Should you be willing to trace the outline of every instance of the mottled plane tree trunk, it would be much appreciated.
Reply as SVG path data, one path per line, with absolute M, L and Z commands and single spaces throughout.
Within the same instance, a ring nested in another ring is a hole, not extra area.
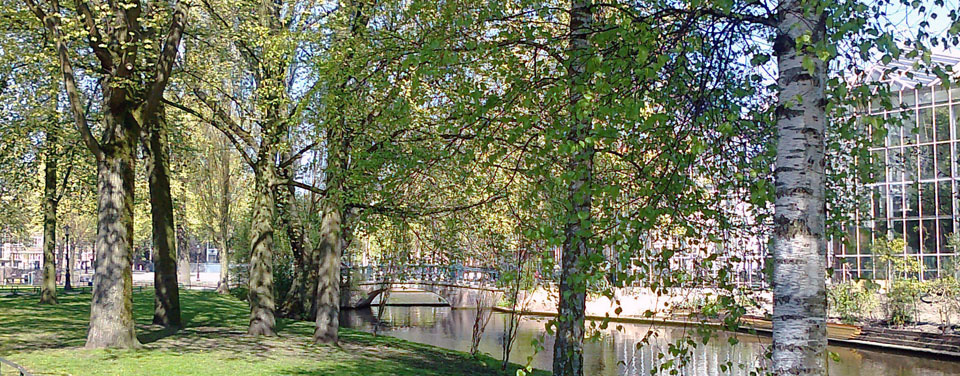
M 319 258 L 319 263 L 316 305 L 316 327 L 313 340 L 318 343 L 334 343 L 338 342 L 340 291 L 340 269 L 342 218 L 342 209 L 333 196 L 339 196 L 329 191 L 322 207 L 323 211 L 320 230 L 320 241 L 317 251 Z
M 250 317 L 248 334 L 271 336 L 275 334 L 275 314 L 276 306 L 274 294 L 273 269 L 274 247 L 274 226 L 276 202 L 273 187 L 275 183 L 273 161 L 270 157 L 261 156 L 255 166 L 254 208 L 251 226 L 251 251 L 248 299 L 250 306 Z
M 775 176 L 776 189 L 773 246 L 774 269 L 773 278 L 774 297 L 773 318 L 773 372 L 778 375 L 826 375 L 826 277 L 824 141 L 827 120 L 825 112 L 825 63 L 819 58 L 810 44 L 819 42 L 825 35 L 825 19 L 816 2 L 807 0 L 787 0 L 779 3 L 777 33 L 774 47 L 779 69 L 779 99 L 776 125 L 778 136 Z M 800 43 L 806 36 L 810 37 L 810 43 Z
M 117 130 L 113 136 L 114 142 L 101 144 L 102 155 L 98 160 L 98 225 L 95 246 L 96 265 L 94 275 L 89 329 L 86 346 L 90 348 L 116 347 L 127 348 L 139 346 L 134 329 L 132 290 L 133 209 L 134 177 L 134 157 L 137 135 L 132 126 L 116 124 L 112 128 Z M 107 122 L 134 122 L 132 115 L 128 113 L 119 118 L 106 114 Z
M 58 198 L 57 193 L 57 173 L 58 157 L 56 153 L 57 138 L 53 130 L 49 129 L 46 133 L 45 139 L 44 172 L 43 221 L 43 264 L 40 304 L 57 304 L 56 289 L 56 235 Z
M 170 166 L 165 117 L 161 108 L 158 115 L 149 123 L 143 123 L 143 144 L 146 157 L 152 220 L 152 230 L 154 273 L 154 285 L 155 291 L 153 324 L 169 327 L 178 327 L 182 325 L 177 270 L 177 236 L 174 223 L 174 206 L 170 189 Z
M 567 132 L 567 142 L 571 145 L 580 145 L 571 157 L 567 170 L 573 176 L 567 187 L 568 199 L 562 253 L 556 340 L 554 348 L 553 369 L 554 375 L 575 376 L 583 375 L 583 351 L 587 270 L 587 258 L 591 252 L 589 244 L 590 223 L 592 204 L 592 190 L 594 146 L 586 141 L 592 130 L 592 120 L 579 104 L 584 99 L 588 78 L 584 68 L 589 55 L 589 36 L 594 20 L 591 0 L 574 0 L 571 4 L 569 25 L 568 64 L 567 70 L 569 86 L 568 93 L 569 128 Z
M 54 45 L 74 121 L 83 141 L 97 161 L 98 222 L 95 250 L 96 262 L 86 348 L 127 348 L 139 346 L 134 327 L 132 292 L 133 208 L 134 180 L 134 153 L 142 121 L 148 124 L 155 116 L 177 55 L 186 18 L 185 5 L 179 2 L 172 9 L 168 30 L 164 34 L 150 25 L 141 24 L 143 7 L 169 6 L 167 3 L 115 2 L 107 4 L 77 0 L 75 8 L 89 48 L 99 64 L 96 74 L 100 74 L 101 106 L 103 114 L 100 139 L 94 136 L 88 123 L 84 101 L 76 80 L 68 46 L 60 26 L 60 20 L 64 15 L 58 1 L 52 0 L 42 5 L 35 0 L 25 0 L 31 11 L 42 23 Z M 159 54 L 144 67 L 139 66 L 144 59 L 137 53 L 148 53 L 139 49 L 147 37 L 161 36 Z M 113 17 L 98 17 L 102 12 L 109 12 Z M 140 74 L 145 70 L 152 74 Z
M 316 268 L 312 263 L 312 249 L 307 249 L 306 244 L 307 237 L 304 224 L 298 215 L 296 209 L 297 203 L 295 188 L 292 183 L 292 177 L 295 163 L 279 168 L 280 177 L 289 183 L 276 186 L 277 206 L 281 223 L 285 230 L 289 241 L 294 260 L 293 281 L 280 308 L 281 316 L 297 319 L 308 319 L 310 304 L 306 297 L 313 294 L 307 290 L 310 270 Z M 289 160 L 289 153 L 285 153 L 283 160 Z
M 226 148 L 227 145 L 221 144 L 218 152 L 219 166 L 218 182 L 220 192 L 218 212 L 219 211 L 218 235 L 219 257 L 221 269 L 217 288 L 217 292 L 221 294 L 228 294 L 230 289 L 229 282 L 229 244 L 231 228 L 231 214 L 230 207 L 232 203 L 233 189 L 231 179 L 232 169 L 232 158 L 230 153 Z

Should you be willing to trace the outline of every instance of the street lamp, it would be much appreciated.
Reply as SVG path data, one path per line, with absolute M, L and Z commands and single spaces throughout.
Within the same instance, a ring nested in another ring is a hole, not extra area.
M 65 270 L 66 268 L 65 276 L 65 280 L 64 291 L 72 291 L 71 276 L 70 251 L 70 244 L 69 240 L 70 230 L 70 225 L 64 225 L 65 233 L 65 247 L 64 245 L 66 255 L 65 260 Z

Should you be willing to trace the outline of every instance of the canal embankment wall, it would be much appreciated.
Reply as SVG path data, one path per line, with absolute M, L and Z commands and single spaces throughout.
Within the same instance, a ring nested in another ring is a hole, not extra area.
M 721 321 L 705 318 L 694 310 L 695 304 L 717 294 L 709 289 L 693 289 L 679 290 L 671 294 L 656 294 L 647 289 L 623 290 L 617 292 L 612 299 L 605 296 L 589 296 L 586 303 L 586 317 L 591 320 L 607 320 L 611 322 L 679 326 L 704 325 L 718 329 L 726 329 Z M 827 328 L 830 344 L 873 348 L 891 351 L 915 353 L 933 357 L 960 360 L 960 335 L 917 330 L 896 329 L 873 326 L 850 325 L 830 321 Z M 522 311 L 526 315 L 556 317 L 558 296 L 555 290 L 540 288 L 529 292 L 521 292 L 516 307 L 494 307 L 499 312 L 511 312 Z M 740 330 L 770 335 L 772 331 L 772 323 L 765 318 L 772 308 L 770 293 L 758 293 L 754 296 L 745 297 L 754 302 L 740 323 Z

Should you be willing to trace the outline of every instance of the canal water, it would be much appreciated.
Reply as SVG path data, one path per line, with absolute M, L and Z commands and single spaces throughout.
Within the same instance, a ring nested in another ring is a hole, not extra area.
M 651 369 L 659 367 L 670 359 L 670 345 L 688 333 L 679 327 L 611 323 L 607 329 L 594 329 L 594 339 L 585 343 L 584 356 L 585 375 L 609 376 L 628 375 L 632 376 L 649 375 Z M 433 306 L 386 306 L 380 318 L 378 331 L 383 334 L 416 342 L 462 351 L 469 351 L 476 310 Z M 960 362 L 939 360 L 907 354 L 832 346 L 828 349 L 835 354 L 829 365 L 829 376 L 931 376 L 960 375 Z M 719 333 L 706 344 L 694 348 L 680 374 L 689 376 L 744 375 L 762 365 L 764 352 L 769 343 L 769 337 L 738 333 Z M 529 361 L 534 368 L 551 370 L 553 338 L 543 333 L 547 318 L 529 317 L 520 322 L 518 338 L 511 354 L 511 362 L 525 364 Z M 503 334 L 508 325 L 509 314 L 493 313 L 481 340 L 480 351 L 500 359 L 502 352 Z M 342 311 L 341 325 L 371 332 L 378 321 L 377 307 L 367 309 Z M 389 303 L 410 304 L 417 299 L 411 293 L 393 293 Z M 534 341 L 542 343 L 542 350 L 535 351 Z M 736 344 L 731 345 L 730 338 L 736 338 Z

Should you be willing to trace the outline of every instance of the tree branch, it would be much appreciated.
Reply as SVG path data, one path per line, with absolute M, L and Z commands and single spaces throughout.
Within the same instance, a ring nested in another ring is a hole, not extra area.
M 60 65 L 61 71 L 74 119 L 79 132 L 84 142 L 98 160 L 102 157 L 100 145 L 94 137 L 87 122 L 85 111 L 82 106 L 82 102 L 78 88 L 76 83 L 75 76 L 69 57 L 66 44 L 63 39 L 59 25 L 59 20 L 58 16 L 53 16 L 46 13 L 35 0 L 25 0 L 31 10 L 43 24 L 54 40 Z
M 498 194 L 473 203 L 449 207 L 431 208 L 414 208 L 394 207 L 378 205 L 361 204 L 357 203 L 347 205 L 347 207 L 372 211 L 379 214 L 392 215 L 403 217 L 430 216 L 445 213 L 461 211 L 470 209 L 496 201 L 505 196 Z
M 305 153 L 310 150 L 318 144 L 318 142 L 313 142 L 302 149 L 285 160 L 282 161 L 279 166 L 280 168 L 284 168 L 288 166 L 301 157 Z
M 104 72 L 110 73 L 113 68 L 113 60 L 112 56 L 108 50 L 102 46 L 104 40 L 100 32 L 95 23 L 94 17 L 87 3 L 82 0 L 75 0 L 77 10 L 80 14 L 83 22 L 87 29 L 88 33 L 87 41 L 89 45 L 98 59 Z
M 187 113 L 212 126 L 224 134 L 233 145 L 247 164 L 252 167 L 255 166 L 255 161 L 249 155 L 244 147 L 244 144 L 237 140 L 233 134 L 224 126 L 221 123 L 203 116 L 203 114 L 196 110 L 181 104 L 177 103 L 161 98 L 162 103 L 171 106 Z
M 186 13 L 184 1 L 180 0 L 177 4 L 171 22 L 170 28 L 164 42 L 160 55 L 158 59 L 154 81 L 146 98 L 143 113 L 146 118 L 151 119 L 156 115 L 156 111 L 168 82 L 179 48 L 186 22 Z

